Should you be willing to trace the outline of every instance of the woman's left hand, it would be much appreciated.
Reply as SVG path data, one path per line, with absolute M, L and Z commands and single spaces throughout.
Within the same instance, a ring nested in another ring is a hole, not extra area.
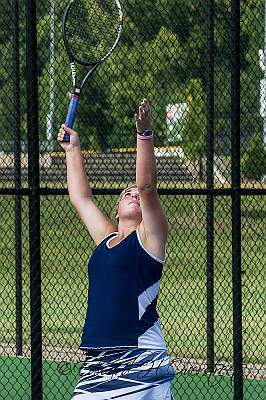
M 136 125 L 136 129 L 138 133 L 141 133 L 145 131 L 146 130 L 151 129 L 151 118 L 150 105 L 148 100 L 146 99 L 145 98 L 139 107 L 138 114 L 137 112 L 134 116 Z

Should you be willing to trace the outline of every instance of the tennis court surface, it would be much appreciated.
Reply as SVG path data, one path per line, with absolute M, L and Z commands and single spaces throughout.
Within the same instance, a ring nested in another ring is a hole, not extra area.
M 175 400 L 233 400 L 233 386 L 232 377 L 228 376 L 205 374 L 194 370 L 193 374 L 181 372 L 176 374 L 173 383 Z M 31 400 L 30 359 L 26 357 L 6 356 L 0 356 L 0 400 Z M 51 360 L 43 360 L 43 399 L 46 400 L 70 400 L 72 392 L 79 374 L 81 363 L 77 363 Z M 244 379 L 244 396 L 245 400 L 255 400 L 260 398 L 263 391 L 266 395 L 266 380 Z

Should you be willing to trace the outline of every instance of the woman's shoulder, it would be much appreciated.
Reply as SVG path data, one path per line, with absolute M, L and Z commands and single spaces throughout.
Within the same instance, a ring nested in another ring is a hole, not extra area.
M 103 235 L 103 237 L 99 239 L 98 243 L 95 244 L 98 246 L 113 236 L 117 235 L 118 232 L 116 227 L 114 226 L 113 225 L 113 229 L 112 229 L 108 232 Z
M 141 224 L 137 227 L 136 232 L 137 237 L 140 245 L 147 254 L 157 261 L 163 264 L 165 261 L 165 252 L 166 242 L 162 239 L 157 241 L 153 240 L 147 240 L 142 224 Z

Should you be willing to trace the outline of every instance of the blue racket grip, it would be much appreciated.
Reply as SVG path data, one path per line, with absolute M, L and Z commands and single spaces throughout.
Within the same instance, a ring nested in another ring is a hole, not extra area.
M 68 111 L 65 123 L 66 127 L 72 128 L 74 124 L 75 119 L 78 105 L 79 104 L 80 96 L 80 95 L 76 93 L 72 93 L 68 109 Z M 70 135 L 66 132 L 64 133 L 63 142 L 70 142 Z

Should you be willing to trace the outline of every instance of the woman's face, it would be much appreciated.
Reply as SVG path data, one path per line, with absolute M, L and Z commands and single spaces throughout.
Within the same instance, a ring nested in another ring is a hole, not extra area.
M 137 188 L 129 188 L 131 189 L 127 189 L 123 192 L 122 192 L 118 207 L 118 210 L 117 217 L 121 218 L 123 217 L 140 219 L 141 215 L 140 198 L 139 193 Z

